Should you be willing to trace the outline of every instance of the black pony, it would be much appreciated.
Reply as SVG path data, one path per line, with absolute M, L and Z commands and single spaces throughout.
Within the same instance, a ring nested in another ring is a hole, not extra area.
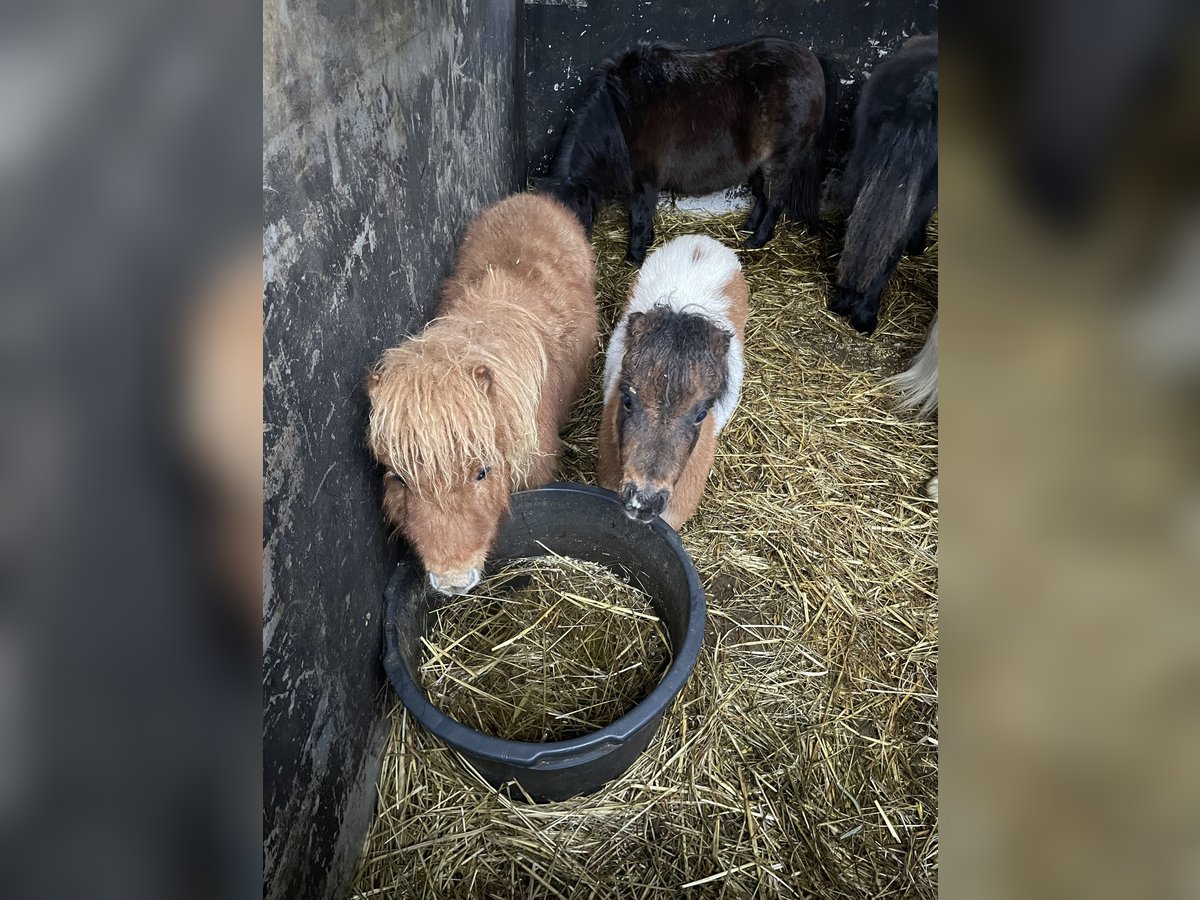
M 844 198 L 852 207 L 839 266 L 837 286 L 827 305 L 831 311 L 847 317 L 855 329 L 868 335 L 876 328 L 881 294 L 901 255 L 924 252 L 926 227 L 937 204 L 938 39 L 937 34 L 909 39 L 897 53 L 882 62 L 870 76 L 856 109 L 854 143 L 844 180 Z
M 586 87 L 581 103 L 566 127 L 550 177 L 541 187 L 573 209 L 588 230 L 601 203 L 620 197 L 629 198 L 631 234 L 626 260 L 640 266 L 653 236 L 653 214 L 660 190 L 683 194 L 703 194 L 749 182 L 756 204 L 744 228 L 752 233 L 745 246 L 760 247 L 770 239 L 781 210 L 809 224 L 817 217 L 829 133 L 834 125 L 838 83 L 830 63 L 797 44 L 782 39 L 760 38 L 698 52 L 667 44 L 643 45 L 602 63 Z

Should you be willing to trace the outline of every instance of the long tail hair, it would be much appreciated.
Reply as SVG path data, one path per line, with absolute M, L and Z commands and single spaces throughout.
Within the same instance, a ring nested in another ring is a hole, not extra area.
M 844 247 L 839 266 L 838 284 L 846 288 L 864 292 L 885 272 L 917 224 L 918 207 L 930 177 L 936 178 L 937 140 L 936 116 L 907 115 L 896 119 L 886 119 L 873 135 L 859 123 L 844 182 L 845 200 L 854 206 L 848 221 Z M 936 110 L 936 76 L 935 72 L 923 87 L 933 96 L 932 105 Z M 930 160 L 935 162 L 932 177 L 930 171 Z M 865 91 L 862 103 L 869 99 Z
M 822 187 L 827 169 L 830 143 L 837 126 L 840 97 L 840 82 L 833 62 L 826 57 L 818 56 L 824 79 L 825 105 L 821 126 L 811 146 L 801 157 L 799 170 L 793 179 L 786 205 L 790 217 L 795 220 L 815 224 L 820 208 Z
M 925 345 L 913 359 L 908 369 L 890 378 L 887 383 L 900 395 L 900 408 L 917 409 L 921 415 L 929 415 L 938 409 L 938 319 L 935 315 Z

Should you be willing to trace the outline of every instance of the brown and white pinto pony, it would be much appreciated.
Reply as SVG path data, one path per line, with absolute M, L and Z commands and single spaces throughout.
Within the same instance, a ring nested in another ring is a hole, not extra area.
M 648 524 L 658 514 L 673 528 L 680 528 L 697 510 L 715 454 L 717 437 L 737 407 L 744 371 L 744 332 L 748 309 L 748 290 L 735 252 L 709 237 L 694 235 L 674 239 L 649 256 L 634 284 L 626 310 L 615 329 L 607 351 L 604 379 L 604 408 L 599 437 L 598 480 L 601 486 L 620 492 L 628 517 Z
M 527 194 L 511 197 L 483 211 L 471 224 L 460 247 L 455 270 L 445 284 L 436 317 L 418 336 L 385 353 L 366 379 L 370 403 L 369 443 L 374 456 L 386 470 L 383 506 L 388 519 L 410 542 L 426 568 L 432 588 L 447 594 L 465 593 L 477 583 L 512 491 L 549 483 L 557 468 L 560 428 L 583 383 L 597 344 L 594 253 L 578 220 L 555 199 Z

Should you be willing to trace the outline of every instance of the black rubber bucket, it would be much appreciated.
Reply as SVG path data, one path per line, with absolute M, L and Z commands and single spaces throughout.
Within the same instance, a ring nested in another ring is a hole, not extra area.
M 514 559 L 546 555 L 542 544 L 552 552 L 601 564 L 629 579 L 649 595 L 672 643 L 673 659 L 661 682 L 642 702 L 614 722 L 587 735 L 560 742 L 534 743 L 506 740 L 483 734 L 450 718 L 431 703 L 416 677 L 422 658 L 421 641 L 439 600 L 417 567 L 401 565 L 386 590 L 386 672 L 407 710 L 430 732 L 461 754 L 492 784 L 519 798 L 523 792 L 536 801 L 553 801 L 593 792 L 625 772 L 655 736 L 665 711 L 686 682 L 695 664 L 703 641 L 706 605 L 700 579 L 677 534 L 659 518 L 647 526 L 628 519 L 617 496 L 608 490 L 574 484 L 560 483 L 512 496 L 512 515 L 501 528 L 487 566 L 493 570 Z

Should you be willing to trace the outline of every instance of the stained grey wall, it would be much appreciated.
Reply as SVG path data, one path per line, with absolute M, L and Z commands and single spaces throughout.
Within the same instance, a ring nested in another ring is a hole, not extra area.
M 702 3 L 641 0 L 525 0 L 525 26 L 527 153 L 531 175 L 544 174 L 558 143 L 564 121 L 576 103 L 583 82 L 598 62 L 641 41 L 667 41 L 702 48 L 765 34 L 793 39 L 835 60 L 846 78 L 857 77 L 908 35 L 936 31 L 938 18 L 937 0 L 714 0 Z
M 392 4 L 357 0 L 267 0 L 264 9 L 264 346 L 265 496 L 264 547 L 264 896 L 293 900 L 340 895 L 351 875 L 372 813 L 387 696 L 380 666 L 382 590 L 397 548 L 387 542 L 379 511 L 379 480 L 363 444 L 366 404 L 359 382 L 377 354 L 426 322 L 466 221 L 480 208 L 514 189 L 523 175 L 520 109 L 514 98 L 522 76 L 519 0 L 422 0 Z

